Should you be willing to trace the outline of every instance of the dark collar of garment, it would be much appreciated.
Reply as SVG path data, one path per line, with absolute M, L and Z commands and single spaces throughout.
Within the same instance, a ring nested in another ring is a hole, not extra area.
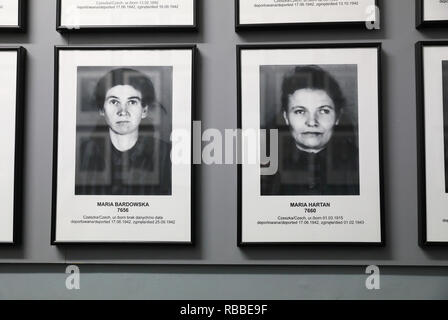
M 328 145 L 323 149 L 318 152 L 312 153 L 314 152 L 307 152 L 299 149 L 293 141 L 292 146 L 288 146 L 292 149 L 290 150 L 295 150 L 295 152 L 292 152 L 291 158 L 292 162 L 299 164 L 305 164 L 317 163 L 321 161 L 326 159 L 327 155 L 327 149 Z
M 146 139 L 140 136 L 139 137 L 135 145 L 130 149 L 126 151 L 120 151 L 110 142 L 111 146 L 113 166 L 118 166 L 123 165 L 124 158 L 131 164 L 137 164 L 143 161 L 147 161 L 153 157 L 153 154 L 148 154 L 150 150 L 155 150 L 155 146 L 149 144 L 154 144 L 154 140 L 148 138 Z
M 281 145 L 279 156 L 279 171 L 273 176 L 262 176 L 262 182 L 261 191 L 262 195 L 355 195 L 359 194 L 358 150 L 355 145 L 348 140 L 346 135 L 341 135 L 335 134 L 325 148 L 317 153 L 311 153 L 303 151 L 297 148 L 294 139 L 290 136 L 285 136 L 286 140 Z

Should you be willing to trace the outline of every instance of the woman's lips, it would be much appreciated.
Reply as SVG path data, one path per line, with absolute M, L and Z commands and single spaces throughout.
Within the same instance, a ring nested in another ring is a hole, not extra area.
M 321 135 L 324 133 L 320 132 L 305 132 L 301 134 L 304 135 L 309 135 L 316 136 Z

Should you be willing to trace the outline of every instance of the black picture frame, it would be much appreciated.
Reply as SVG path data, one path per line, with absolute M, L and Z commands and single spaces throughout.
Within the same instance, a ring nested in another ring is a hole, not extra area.
M 302 22 L 292 23 L 275 23 L 253 24 L 240 24 L 240 0 L 235 0 L 235 28 L 236 32 L 245 30 L 276 29 L 287 29 L 310 28 L 365 28 L 366 24 L 366 21 L 359 21 L 351 22 L 353 21 L 329 22 L 308 22 L 300 23 Z M 375 6 L 380 7 L 379 0 L 375 0 Z
M 0 32 L 16 32 L 20 33 L 26 31 L 26 21 L 28 4 L 28 0 L 17 0 L 18 2 L 18 25 L 11 26 L 1 25 L 0 26 Z
M 50 244 L 54 246 L 93 245 L 149 245 L 153 246 L 157 245 L 168 246 L 194 246 L 196 237 L 195 233 L 196 217 L 195 211 L 196 203 L 194 190 L 196 185 L 195 176 L 196 178 L 196 167 L 193 161 L 193 134 L 191 134 L 191 160 L 190 203 L 190 241 L 186 242 L 178 242 L 132 241 L 126 241 L 88 242 L 90 241 L 80 242 L 76 241 L 72 242 L 59 242 L 56 240 L 57 200 L 58 138 L 59 102 L 58 104 L 59 94 L 59 52 L 66 50 L 70 50 L 74 51 L 79 50 L 83 51 L 88 50 L 177 50 L 191 50 L 192 54 L 191 103 L 191 118 L 192 122 L 196 120 L 196 69 L 198 50 L 196 45 L 139 45 L 127 45 L 73 46 L 62 45 L 54 47 L 54 103 L 53 136 L 53 157 L 52 180 L 51 230 L 51 239 Z
M 383 117 L 382 94 L 382 87 L 381 83 L 382 75 L 381 61 L 382 53 L 382 44 L 377 42 L 373 43 L 342 43 L 304 44 L 281 44 L 265 45 L 261 44 L 241 45 L 237 45 L 236 51 L 237 59 L 237 127 L 241 133 L 242 127 L 242 105 L 241 78 L 242 74 L 241 55 L 242 50 L 277 49 L 324 49 L 351 48 L 377 48 L 378 74 L 378 121 L 379 171 L 379 195 L 380 217 L 380 227 L 381 241 L 377 242 L 251 242 L 247 243 L 242 241 L 242 205 L 243 201 L 242 188 L 242 173 L 243 167 L 241 159 L 242 151 L 241 137 L 240 136 L 238 150 L 239 160 L 237 168 L 237 246 L 242 248 L 251 247 L 271 247 L 294 246 L 298 247 L 302 246 L 319 247 L 335 246 L 348 247 L 383 247 L 386 245 L 385 222 L 384 174 L 383 141 L 382 121 Z
M 60 33 L 85 32 L 106 32 L 129 31 L 141 32 L 158 31 L 178 31 L 176 32 L 185 31 L 198 31 L 198 16 L 199 8 L 198 10 L 200 0 L 193 0 L 194 9 L 193 10 L 193 25 L 151 25 L 145 26 L 135 25 L 115 26 L 111 25 L 97 26 L 84 26 L 77 28 L 71 28 L 65 27 L 61 25 L 61 0 L 57 0 L 56 25 L 56 30 Z
M 17 66 L 16 89 L 16 104 L 15 127 L 14 169 L 14 179 L 13 216 L 13 237 L 12 242 L 2 242 L 0 245 L 19 245 L 22 241 L 23 199 L 23 187 L 24 147 L 24 120 L 25 98 L 25 84 L 26 62 L 26 49 L 20 45 L 16 47 L 0 47 L 0 52 L 17 52 Z
M 425 91 L 423 53 L 424 47 L 437 46 L 443 46 L 448 47 L 448 41 L 420 41 L 415 44 L 416 74 L 416 108 L 417 144 L 417 162 L 418 168 L 417 172 L 418 192 L 418 224 L 419 244 L 421 247 L 442 246 L 448 246 L 448 241 L 444 242 L 430 241 L 427 238 L 427 221 L 426 198 L 427 194 L 426 185 L 426 150 L 425 139 L 426 135 L 425 120 Z
M 429 27 L 427 28 L 437 28 L 448 27 L 448 16 L 446 20 L 437 20 L 425 21 L 424 18 L 424 0 L 415 0 L 416 23 L 416 27 L 417 29 Z

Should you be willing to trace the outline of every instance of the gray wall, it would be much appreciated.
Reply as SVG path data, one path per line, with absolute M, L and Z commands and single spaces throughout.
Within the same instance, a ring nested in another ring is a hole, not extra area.
M 380 290 L 367 290 L 365 286 L 366 276 L 364 267 L 260 267 L 250 266 L 246 267 L 196 266 L 80 266 L 80 290 L 67 290 L 65 286 L 66 277 L 64 265 L 20 265 L 20 266 L 0 266 L 0 299 L 184 299 L 200 299 L 204 300 L 217 299 L 340 299 L 448 299 L 448 270 L 437 268 L 409 268 L 387 267 L 381 269 Z
M 61 36 L 55 30 L 55 0 L 30 0 L 28 33 L 22 35 L 0 34 L 0 44 L 23 45 L 28 51 L 26 130 L 25 138 L 24 241 L 20 247 L 0 247 L 0 263 L 9 263 L 0 266 L 0 298 L 241 298 L 427 298 L 448 297 L 448 270 L 428 266 L 448 266 L 448 248 L 422 250 L 417 244 L 417 204 L 414 48 L 415 41 L 448 38 L 448 31 L 438 30 L 416 31 L 414 25 L 414 0 L 382 0 L 382 31 L 324 29 L 297 31 L 234 32 L 233 0 L 201 0 L 199 20 L 200 30 L 196 33 L 173 33 L 165 32 L 130 34 L 125 32 L 109 34 L 96 33 Z M 197 177 L 197 244 L 194 248 L 114 247 L 95 246 L 86 248 L 79 246 L 61 248 L 50 246 L 53 92 L 53 45 L 69 44 L 197 43 L 199 48 L 197 114 L 204 128 L 236 128 L 236 86 L 235 43 L 336 42 L 379 41 L 384 44 L 383 83 L 385 178 L 387 247 L 383 248 L 314 248 L 240 249 L 236 247 L 236 168 L 232 166 L 202 166 Z M 394 265 L 383 269 L 382 290 L 372 292 L 365 290 L 364 266 L 369 264 Z M 81 291 L 73 292 L 65 290 L 65 266 L 56 263 L 97 264 L 81 266 L 82 278 Z M 319 265 L 323 267 L 289 267 L 276 265 Z M 104 264 L 128 263 L 120 267 Z M 140 263 L 153 265 L 140 266 L 132 265 Z M 241 266 L 245 264 L 265 266 Z

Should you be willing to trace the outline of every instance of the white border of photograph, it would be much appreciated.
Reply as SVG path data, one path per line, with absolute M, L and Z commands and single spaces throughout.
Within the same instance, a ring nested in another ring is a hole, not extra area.
M 356 25 L 367 28 L 367 24 L 379 23 L 378 9 L 378 0 L 359 0 L 354 3 L 350 3 L 350 1 L 336 0 L 322 0 L 328 2 L 328 5 L 321 4 L 316 6 L 316 0 L 289 1 L 263 0 L 235 0 L 235 9 L 236 29 L 245 28 L 267 27 L 310 26 L 317 25 L 338 26 L 351 26 Z
M 0 30 L 2 29 L 14 31 L 24 31 L 24 25 L 26 0 L 0 0 Z
M 21 210 L 22 166 L 23 161 L 22 157 L 23 143 L 23 103 L 24 71 L 23 66 L 25 54 L 25 50 L 21 47 L 17 48 L 0 48 L 0 96 L 4 110 L 3 120 L 4 122 L 0 129 L 0 135 L 2 138 L 0 142 L 0 149 L 2 153 L 0 164 L 0 201 L 2 205 L 2 209 L 0 212 L 0 243 L 4 243 L 11 244 L 17 242 L 18 238 L 19 216 Z
M 440 0 L 416 0 L 416 28 L 427 27 L 448 27 L 448 3 L 444 2 Z
M 140 4 L 135 1 L 131 4 L 125 4 L 129 1 L 114 1 L 119 4 L 98 5 L 96 0 L 57 0 L 57 31 L 74 31 L 82 29 L 110 29 L 131 28 L 135 29 L 162 28 L 178 28 L 182 29 L 187 28 L 196 28 L 196 24 L 197 0 L 158 0 Z
M 53 171 L 53 219 L 52 244 L 73 243 L 177 243 L 192 244 L 192 188 L 193 180 L 191 156 L 191 138 L 192 134 L 194 69 L 195 46 L 113 46 L 111 47 L 56 47 L 55 120 L 55 167 Z M 109 196 L 75 195 L 75 169 L 77 73 L 78 66 L 106 66 L 171 66 L 173 70 L 173 98 L 172 125 L 173 131 L 185 133 L 183 141 L 172 144 L 172 154 L 184 154 L 183 161 L 172 162 L 172 196 Z M 77 224 L 72 221 L 82 220 L 84 216 L 117 216 L 117 208 L 96 206 L 98 202 L 148 202 L 150 207 L 133 207 L 127 215 L 142 219 L 147 215 L 167 223 L 153 224 Z
M 260 159 L 254 164 L 244 164 L 244 150 L 257 150 L 249 144 L 254 141 L 243 139 L 242 146 L 243 163 L 239 168 L 239 245 L 262 244 L 359 244 L 382 245 L 384 240 L 383 233 L 382 170 L 380 122 L 381 114 L 381 105 L 379 100 L 380 84 L 380 63 L 381 45 L 377 43 L 339 44 L 248 46 L 238 47 L 239 69 L 239 126 L 244 134 L 245 130 L 260 131 L 260 65 L 290 65 L 357 64 L 358 75 L 359 158 L 360 196 L 260 196 Z M 310 216 L 342 217 L 343 224 L 332 225 L 316 224 L 281 224 L 282 217 L 308 217 Z M 330 208 L 321 208 L 311 215 L 306 213 L 304 208 L 291 207 L 291 203 L 314 203 L 323 202 L 330 203 Z M 263 221 L 274 221 L 264 225 Z
M 444 97 L 442 61 L 448 61 L 448 42 L 420 42 L 416 44 L 417 80 L 418 87 L 417 94 L 417 100 L 418 108 L 417 112 L 418 134 L 419 183 L 420 237 L 420 244 L 424 245 L 431 244 L 448 244 L 448 216 L 447 212 L 448 204 L 448 193 L 446 193 L 444 127 Z

